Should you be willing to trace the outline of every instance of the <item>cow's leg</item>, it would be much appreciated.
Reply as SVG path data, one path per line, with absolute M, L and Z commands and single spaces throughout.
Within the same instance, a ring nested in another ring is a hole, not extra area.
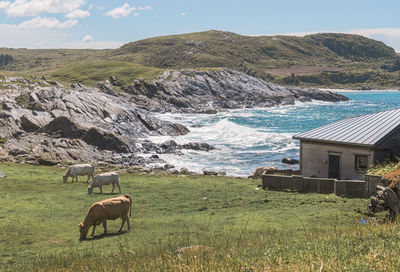
M 102 187 L 102 185 L 100 185 L 99 189 L 100 187 L 100 194 L 103 194 Z
M 74 176 L 72 176 L 72 180 L 71 183 L 75 182 L 74 181 Z
M 94 235 L 96 227 L 96 223 L 95 225 L 94 223 L 91 235 L 92 237 Z
M 78 184 L 78 174 L 76 177 L 76 181 Z
M 118 181 L 117 185 L 119 190 L 119 193 L 121 193 L 121 189 Z
M 130 220 L 128 219 L 130 219 L 128 215 L 126 215 L 126 219 L 128 227 L 128 230 L 130 230 Z
M 104 235 L 107 234 L 107 228 L 106 230 L 107 226 L 107 221 L 105 220 L 103 221 Z
M 87 178 L 86 182 L 87 184 L 90 178 L 90 173 Z
M 118 231 L 119 232 L 121 232 L 124 225 L 125 223 L 125 219 L 126 221 L 125 216 L 122 216 L 121 219 L 122 219 L 122 223 Z
M 111 194 L 112 194 L 115 188 L 115 184 L 113 182 L 112 185 L 112 190 Z

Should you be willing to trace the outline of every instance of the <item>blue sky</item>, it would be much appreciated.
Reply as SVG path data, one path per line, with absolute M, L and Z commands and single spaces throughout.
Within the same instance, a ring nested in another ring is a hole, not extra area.
M 299 35 L 320 32 L 339 32 L 359 34 L 383 41 L 400 52 L 400 21 L 397 16 L 400 9 L 400 1 L 384 0 L 346 0 L 327 1 L 319 0 L 273 0 L 250 0 L 246 1 L 226 0 L 140 0 L 136 1 L 114 0 L 0 0 L 0 47 L 53 48 L 114 48 L 128 42 L 155 36 L 202 31 L 213 29 L 222 30 L 248 35 L 292 34 Z

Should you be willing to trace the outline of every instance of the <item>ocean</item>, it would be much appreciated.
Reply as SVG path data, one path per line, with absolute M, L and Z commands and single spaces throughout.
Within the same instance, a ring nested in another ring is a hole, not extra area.
M 298 165 L 291 166 L 281 163 L 283 157 L 299 159 L 299 141 L 291 139 L 293 135 L 325 124 L 349 117 L 400 107 L 400 91 L 369 91 L 367 92 L 343 92 L 342 94 L 349 97 L 352 101 L 338 103 L 315 101 L 292 105 L 268 108 L 259 108 L 231 110 L 212 115 L 206 114 L 157 114 L 158 118 L 182 124 L 188 127 L 191 132 L 183 136 L 158 136 L 149 138 L 154 142 L 159 143 L 172 139 L 181 144 L 189 142 L 205 142 L 215 146 L 216 150 L 207 152 L 203 151 L 183 150 L 184 155 L 175 155 L 167 154 L 159 156 L 177 169 L 184 168 L 200 173 L 204 170 L 224 171 L 231 176 L 247 176 L 252 174 L 257 167 L 264 166 L 275 166 L 281 169 L 297 169 Z

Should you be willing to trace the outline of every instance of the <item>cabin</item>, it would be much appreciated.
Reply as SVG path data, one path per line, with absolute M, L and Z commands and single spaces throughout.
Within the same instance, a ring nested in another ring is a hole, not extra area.
M 319 127 L 293 136 L 293 139 L 300 140 L 300 172 L 302 176 L 310 177 L 333 178 L 344 180 L 361 180 L 364 178 L 363 173 L 373 164 L 389 160 L 395 160 L 396 156 L 400 156 L 400 108 L 389 110 L 348 118 Z

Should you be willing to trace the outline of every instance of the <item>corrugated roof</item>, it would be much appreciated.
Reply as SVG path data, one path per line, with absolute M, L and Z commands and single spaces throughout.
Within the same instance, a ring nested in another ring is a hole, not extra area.
M 293 139 L 318 141 L 368 146 L 372 147 L 375 146 L 381 142 L 388 136 L 400 128 L 400 108 L 399 108 L 348 118 L 322 126 L 299 134 L 293 136 Z

